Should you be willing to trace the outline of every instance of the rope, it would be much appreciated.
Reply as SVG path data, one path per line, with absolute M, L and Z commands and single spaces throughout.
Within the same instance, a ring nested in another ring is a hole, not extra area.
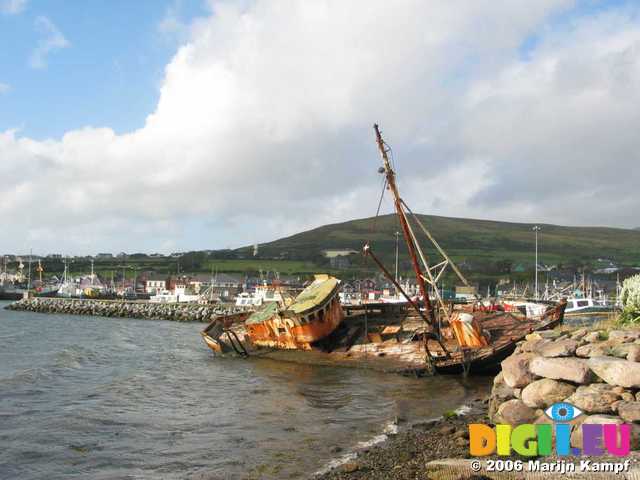
M 374 233 L 376 229 L 377 223 L 377 219 L 380 213 L 381 207 L 383 200 L 385 191 L 387 187 L 387 179 L 385 178 L 383 182 L 382 190 L 374 219 L 374 220 L 371 226 L 370 233 Z

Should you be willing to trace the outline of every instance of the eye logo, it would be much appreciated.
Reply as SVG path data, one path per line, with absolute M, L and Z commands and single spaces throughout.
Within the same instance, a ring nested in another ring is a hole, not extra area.
M 555 422 L 569 422 L 580 416 L 583 412 L 578 408 L 571 404 L 567 402 L 560 402 L 554 404 L 545 410 L 546 416 Z
M 475 456 L 497 455 L 510 456 L 512 451 L 523 456 L 546 456 L 553 454 L 553 444 L 555 439 L 555 454 L 559 457 L 573 455 L 600 456 L 606 454 L 620 457 L 629 455 L 631 443 L 631 424 L 591 424 L 573 425 L 569 423 L 584 413 L 579 408 L 567 402 L 559 402 L 548 407 L 544 413 L 553 423 L 520 424 L 515 426 L 508 424 L 496 424 L 494 428 L 484 424 L 469 424 L 470 455 Z M 571 437 L 573 429 L 579 429 L 582 434 L 582 449 L 571 445 Z

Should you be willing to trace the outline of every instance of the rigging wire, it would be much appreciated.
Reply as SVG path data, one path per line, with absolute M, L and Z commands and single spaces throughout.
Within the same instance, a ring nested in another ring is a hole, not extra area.
M 383 182 L 383 184 L 381 194 L 379 200 L 375 217 L 370 229 L 370 233 L 374 233 L 376 229 L 377 225 L 377 220 L 380 213 L 381 208 L 384 197 L 384 194 L 387 188 L 387 179 L 385 178 Z

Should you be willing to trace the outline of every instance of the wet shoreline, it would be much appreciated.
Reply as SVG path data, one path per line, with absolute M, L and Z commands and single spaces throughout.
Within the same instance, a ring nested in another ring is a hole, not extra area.
M 463 408 L 457 410 L 458 414 L 451 413 L 437 419 L 418 422 L 400 429 L 397 434 L 391 435 L 384 441 L 355 453 L 350 459 L 330 470 L 311 477 L 316 480 L 382 480 L 392 478 L 400 480 L 429 479 L 425 466 L 429 461 L 447 458 L 469 458 L 468 423 L 488 423 L 487 408 L 488 396 L 472 398 Z

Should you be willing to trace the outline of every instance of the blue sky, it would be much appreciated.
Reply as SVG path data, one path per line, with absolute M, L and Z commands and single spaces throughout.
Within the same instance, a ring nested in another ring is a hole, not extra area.
M 0 14 L 0 45 L 5 45 L 0 50 L 0 83 L 8 87 L 8 91 L 0 96 L 0 131 L 18 127 L 21 134 L 35 139 L 60 138 L 65 132 L 87 126 L 112 128 L 116 133 L 125 133 L 143 126 L 145 117 L 155 109 L 165 68 L 182 39 L 179 32 L 163 31 L 162 22 L 169 17 L 187 26 L 195 18 L 211 14 L 203 0 L 105 0 L 79 1 L 57 0 L 0 0 L 0 4 L 14 1 L 24 6 L 15 14 Z M 583 0 L 551 17 L 546 24 L 552 30 L 567 28 L 575 19 L 634 4 L 624 0 Z M 68 42 L 67 47 L 52 50 L 47 56 L 46 66 L 36 69 L 30 63 L 30 58 L 44 36 L 36 24 L 41 17 L 48 19 L 61 33 Z M 523 40 L 520 50 L 521 57 L 527 58 L 537 45 L 541 32 L 537 31 Z
M 9 85 L 9 90 L 0 97 L 0 131 L 19 127 L 20 133 L 35 139 L 59 138 L 67 131 L 87 126 L 109 126 L 119 134 L 142 127 L 146 116 L 154 110 L 165 67 L 175 52 L 180 39 L 178 34 L 162 31 L 161 24 L 168 13 L 175 12 L 181 21 L 187 23 L 195 17 L 207 14 L 203 0 L 116 0 L 102 1 L 36 0 L 25 4 L 24 9 L 18 14 L 0 14 L 0 62 L 0 83 Z M 30 63 L 30 58 L 44 35 L 38 29 L 38 17 L 44 17 L 57 27 L 68 43 L 68 47 L 52 50 L 46 57 L 46 67 L 34 68 Z

